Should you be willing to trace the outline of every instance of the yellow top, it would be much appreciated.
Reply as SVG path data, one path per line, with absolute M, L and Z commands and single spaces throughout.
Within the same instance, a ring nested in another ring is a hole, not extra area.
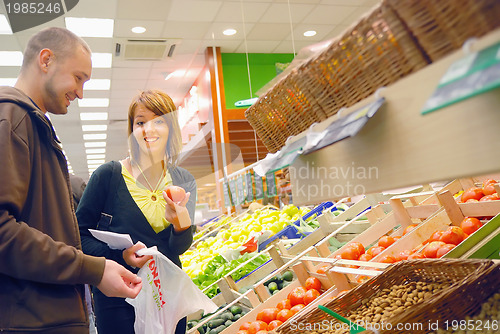
M 145 187 L 135 179 L 127 169 L 122 164 L 122 174 L 128 189 L 132 197 L 156 233 L 160 232 L 171 224 L 165 218 L 165 210 L 166 202 L 163 197 L 162 193 L 164 188 L 172 184 L 171 176 L 167 170 L 164 179 L 160 183 L 157 190 L 154 193 Z

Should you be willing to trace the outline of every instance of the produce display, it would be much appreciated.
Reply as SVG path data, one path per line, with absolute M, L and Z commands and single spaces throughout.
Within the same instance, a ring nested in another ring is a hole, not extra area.
M 216 316 L 205 324 L 197 329 L 200 334 L 218 334 L 247 313 L 241 306 L 237 305 L 232 305 L 229 309 L 217 316 Z M 213 313 L 204 315 L 200 320 L 194 320 L 188 321 L 187 326 L 188 330 L 196 326 L 198 323 L 214 314 Z M 219 308 L 220 309 L 226 306 L 224 305 Z
M 184 271 L 192 278 L 204 274 L 207 268 L 208 264 L 215 256 L 220 255 L 231 258 L 238 257 L 238 253 L 245 251 L 243 245 L 248 242 L 254 237 L 256 238 L 264 232 L 268 236 L 272 236 L 311 210 L 305 207 L 299 209 L 293 205 L 287 205 L 281 210 L 277 210 L 270 208 L 257 209 L 253 214 L 248 213 L 244 214 L 239 220 L 231 222 L 230 226 L 220 229 L 215 236 L 209 236 L 196 243 L 196 247 L 187 251 L 180 257 Z M 252 252 L 257 248 L 245 250 Z
M 321 282 L 315 277 L 308 277 L 304 285 L 296 287 L 288 294 L 286 298 L 281 301 L 274 307 L 264 309 L 258 313 L 255 320 L 244 322 L 239 328 L 238 334 L 264 334 L 275 329 L 285 322 L 294 315 L 302 310 L 307 305 L 320 296 L 322 292 Z

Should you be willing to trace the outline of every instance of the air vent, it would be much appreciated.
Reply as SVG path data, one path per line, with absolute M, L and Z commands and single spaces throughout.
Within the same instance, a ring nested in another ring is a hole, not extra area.
M 123 59 L 124 60 L 161 60 L 173 56 L 176 44 L 180 42 L 180 39 L 122 39 L 124 40 L 117 41 L 115 47 L 115 56 Z

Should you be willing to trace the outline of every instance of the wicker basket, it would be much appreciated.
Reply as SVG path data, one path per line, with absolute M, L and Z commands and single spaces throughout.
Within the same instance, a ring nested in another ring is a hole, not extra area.
M 356 287 L 340 297 L 323 305 L 344 316 L 358 308 L 365 299 L 370 298 L 380 290 L 414 282 L 437 283 L 446 283 L 453 284 L 448 288 L 443 290 L 428 300 L 414 306 L 406 312 L 389 319 L 389 323 L 394 324 L 393 328 L 386 333 L 408 333 L 408 331 L 395 331 L 396 323 L 415 322 L 412 316 L 422 313 L 426 316 L 432 311 L 431 307 L 438 304 L 435 302 L 450 296 L 460 299 L 456 294 L 464 289 L 474 290 L 476 284 L 486 278 L 490 281 L 492 277 L 498 277 L 498 267 L 490 260 L 431 259 L 421 259 L 401 262 L 397 263 L 380 275 Z M 319 309 L 315 309 L 304 314 L 297 319 L 293 327 L 298 328 L 307 328 L 307 324 L 330 322 L 334 318 Z M 279 328 L 278 334 L 291 334 L 296 332 L 290 325 L 285 324 Z M 419 332 L 411 330 L 411 333 L 427 333 L 428 331 Z M 425 326 L 427 318 L 422 318 Z M 489 294 L 485 291 L 484 295 Z
M 282 148 L 289 136 L 299 134 L 315 122 L 319 122 L 336 113 L 341 107 L 349 107 L 374 93 L 379 87 L 388 85 L 428 64 L 422 52 L 401 21 L 389 6 L 378 6 L 341 36 L 330 44 L 327 49 L 300 66 L 273 87 L 245 112 L 245 116 L 270 152 L 275 152 Z
M 405 23 L 432 61 L 437 60 L 454 50 L 459 49 L 468 38 L 482 36 L 500 26 L 500 1 L 496 0 L 385 0 L 387 5 L 391 6 Z

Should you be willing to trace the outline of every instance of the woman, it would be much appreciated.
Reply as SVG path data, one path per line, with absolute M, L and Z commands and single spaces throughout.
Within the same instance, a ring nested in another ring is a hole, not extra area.
M 133 272 L 137 272 L 151 257 L 140 257 L 134 254 L 139 248 L 157 246 L 159 251 L 181 267 L 179 256 L 189 248 L 192 242 L 191 222 L 194 218 L 196 191 L 196 182 L 192 175 L 184 169 L 176 166 L 177 158 L 182 147 L 180 130 L 174 104 L 170 97 L 161 91 L 151 90 L 142 92 L 134 98 L 129 108 L 128 116 L 129 156 L 119 162 L 113 161 L 100 166 L 92 175 L 82 197 L 76 213 L 78 219 L 83 249 L 85 253 L 112 259 L 120 263 Z M 135 314 L 133 307 L 122 298 L 108 298 L 95 287 L 93 288 L 98 334 L 134 333 Z M 136 245 L 124 250 L 114 250 L 93 237 L 87 229 L 97 229 L 129 234 Z M 181 187 L 186 191 L 185 198 L 174 204 L 163 189 L 172 185 Z M 187 224 L 179 221 L 179 217 L 186 217 L 176 210 L 176 205 L 187 208 L 189 215 Z M 176 333 L 184 333 L 186 329 L 186 318 L 177 323 Z

